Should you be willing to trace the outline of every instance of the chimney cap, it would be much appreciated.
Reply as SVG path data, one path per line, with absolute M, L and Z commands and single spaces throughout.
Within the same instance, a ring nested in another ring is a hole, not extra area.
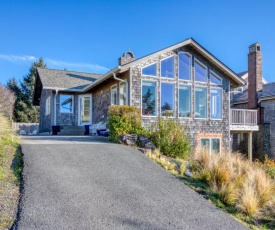
M 261 51 L 261 47 L 260 43 L 257 42 L 249 46 L 249 50 L 250 54 L 252 52 L 258 51 Z

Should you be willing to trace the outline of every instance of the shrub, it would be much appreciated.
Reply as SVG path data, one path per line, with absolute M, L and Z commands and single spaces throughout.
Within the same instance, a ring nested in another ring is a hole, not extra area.
M 202 150 L 197 155 L 196 161 L 198 162 L 197 170 L 197 174 L 200 179 L 206 181 L 214 192 L 218 194 L 220 199 L 227 205 L 235 206 L 240 211 L 250 216 L 252 216 L 258 213 L 271 201 L 273 200 L 275 193 L 274 181 L 269 178 L 263 169 L 257 166 L 258 165 L 243 158 L 243 156 L 237 153 L 223 152 L 219 154 L 210 153 L 206 150 Z
M 189 156 L 190 151 L 191 147 L 190 143 L 185 133 L 183 125 L 170 118 L 165 118 L 159 117 L 157 123 L 152 126 L 150 132 L 148 132 L 149 137 L 155 144 L 160 150 L 160 152 L 164 155 L 175 158 L 177 157 L 180 158 L 188 158 Z
M 109 119 L 108 121 L 110 132 L 110 140 L 115 141 L 113 142 L 118 142 L 118 139 L 119 135 L 126 134 L 135 134 L 139 135 L 147 133 L 146 132 L 146 130 L 142 127 L 140 110 L 136 107 L 132 106 L 125 106 L 113 105 L 109 107 L 108 115 Z

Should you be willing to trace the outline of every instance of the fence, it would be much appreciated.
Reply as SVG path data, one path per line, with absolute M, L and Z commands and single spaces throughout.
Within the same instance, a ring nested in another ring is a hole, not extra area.
M 28 134 L 32 133 L 35 129 L 38 133 L 39 129 L 39 123 L 22 123 L 12 122 L 12 128 L 13 130 L 18 132 L 20 130 L 25 130 L 27 134 Z

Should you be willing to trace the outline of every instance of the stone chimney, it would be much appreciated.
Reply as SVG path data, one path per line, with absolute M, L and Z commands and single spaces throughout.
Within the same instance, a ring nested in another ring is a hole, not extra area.
M 136 59 L 135 58 L 133 52 L 130 51 L 126 51 L 123 55 L 123 56 L 119 58 L 119 64 L 120 66 L 132 61 Z
M 253 109 L 257 108 L 258 102 L 258 92 L 262 90 L 262 58 L 261 47 L 259 43 L 256 43 L 250 46 L 249 45 L 248 64 L 248 107 L 249 109 Z

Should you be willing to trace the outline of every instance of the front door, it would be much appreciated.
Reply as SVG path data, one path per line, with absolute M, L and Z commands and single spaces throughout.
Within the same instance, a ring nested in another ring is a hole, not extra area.
M 82 95 L 80 96 L 79 97 L 79 126 L 88 125 L 92 124 L 91 123 L 91 95 Z

